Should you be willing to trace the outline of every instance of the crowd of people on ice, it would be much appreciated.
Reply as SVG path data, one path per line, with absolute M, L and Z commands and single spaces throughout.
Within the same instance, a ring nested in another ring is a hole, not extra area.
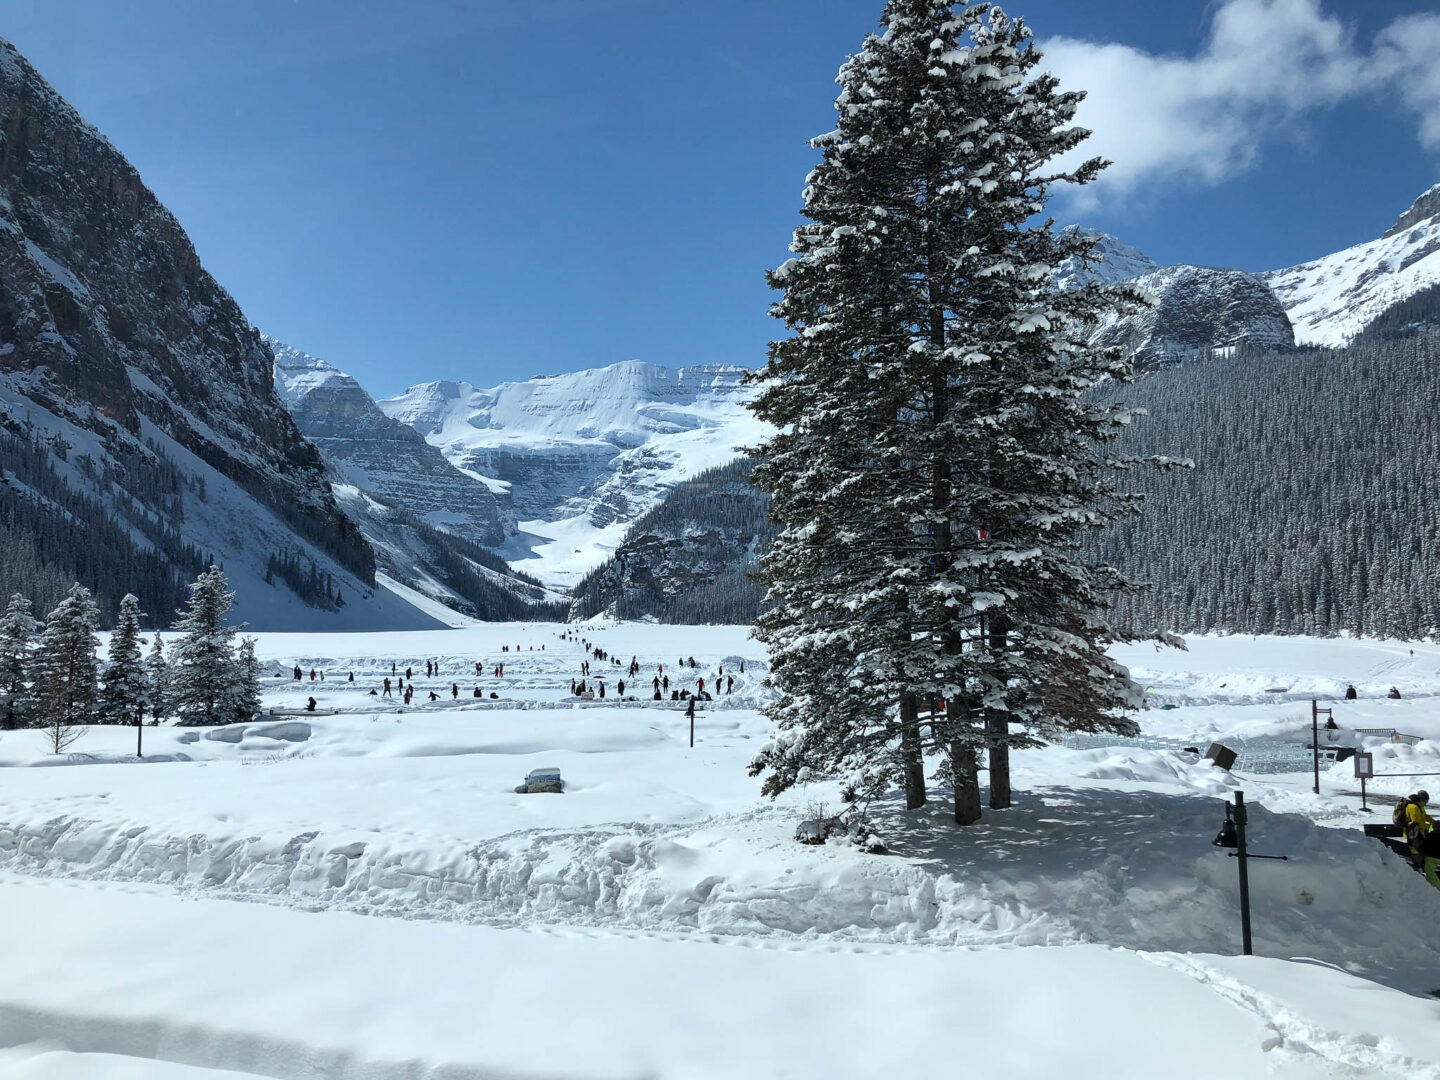
M 582 700 L 607 699 L 607 678 L 612 680 L 614 700 L 642 701 L 637 691 L 644 685 L 641 662 L 633 655 L 628 664 L 574 630 L 559 633 L 560 640 L 581 646 L 584 657 L 579 666 L 578 677 L 570 678 L 569 696 Z M 734 693 L 736 671 L 726 672 L 723 663 L 707 674 L 702 674 L 694 656 L 678 658 L 673 668 L 657 662 L 645 698 L 652 701 L 699 702 L 713 701 L 715 696 Z M 431 685 L 418 687 L 416 669 L 407 666 L 402 672 L 392 660 L 390 674 L 369 690 L 369 696 L 410 706 L 419 692 L 431 702 L 442 701 L 447 692 L 451 701 L 458 701 L 463 693 L 457 680 L 441 684 L 438 690 Z M 482 679 L 487 668 L 492 679 L 503 680 L 506 675 L 506 660 L 493 662 L 473 660 L 475 679 Z M 426 659 L 423 677 L 428 681 L 441 678 L 441 665 L 438 659 Z M 498 700 L 501 696 L 494 690 L 485 691 L 477 681 L 468 694 L 470 698 Z M 308 681 L 325 683 L 325 670 L 312 667 L 308 670 Z M 296 663 L 290 674 L 294 681 L 302 683 L 307 680 L 307 671 Z M 502 645 L 501 654 L 522 653 L 522 645 Z M 316 697 L 308 697 L 305 709 L 313 713 L 317 709 Z M 345 682 L 354 684 L 356 674 L 349 670 Z M 746 664 L 740 659 L 737 672 L 743 676 Z M 524 651 L 537 652 L 532 644 Z M 537 651 L 546 651 L 542 643 Z
M 570 679 L 570 696 L 586 700 L 605 699 L 607 694 L 606 676 L 593 671 L 591 663 L 608 665 L 615 678 L 615 696 L 621 700 L 638 701 L 642 698 L 634 693 L 642 673 L 642 666 L 634 655 L 627 665 L 607 650 L 573 631 L 560 634 L 562 640 L 581 645 L 585 658 L 580 665 L 579 677 Z M 726 673 L 722 664 L 710 675 L 707 689 L 707 676 L 696 674 L 698 666 L 694 656 L 678 658 L 675 666 L 668 672 L 663 662 L 657 664 L 650 683 L 650 700 L 691 701 L 712 701 L 717 694 L 732 694 L 735 686 L 735 672 Z M 742 675 L 746 668 L 742 659 L 739 664 L 739 671 Z M 627 685 L 632 695 L 626 697 Z M 672 687 L 672 673 L 676 676 Z

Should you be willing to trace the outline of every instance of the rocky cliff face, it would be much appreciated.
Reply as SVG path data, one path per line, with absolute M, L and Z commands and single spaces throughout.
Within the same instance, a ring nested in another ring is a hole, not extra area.
M 303 605 L 261 582 L 267 557 L 277 552 L 315 565 L 333 580 L 350 609 L 320 622 L 332 626 L 359 618 L 406 622 L 397 607 L 374 595 L 374 555 L 356 527 L 336 506 L 319 452 L 307 442 L 273 391 L 271 352 L 231 298 L 202 267 L 185 233 L 117 150 L 79 117 L 8 43 L 0 42 L 0 411 L 10 432 L 60 447 L 58 476 L 89 500 L 132 518 L 138 554 L 169 559 L 179 573 L 190 569 L 177 554 L 183 544 L 221 560 L 240 590 L 242 609 L 255 623 L 307 621 Z M 155 477 L 164 475 L 165 491 L 157 493 Z
M 1341 347 L 1390 308 L 1440 284 L 1440 184 L 1422 194 L 1379 239 L 1354 246 L 1316 260 L 1262 275 L 1281 299 L 1294 325 L 1298 342 Z
M 407 510 L 434 527 L 485 546 L 501 545 L 516 529 L 508 490 L 497 484 L 498 491 L 455 467 L 414 429 L 387 416 L 352 377 L 329 364 L 271 338 L 265 338 L 275 357 L 275 383 L 279 394 L 304 435 L 319 448 L 324 456 L 350 483 Z
M 743 447 L 764 437 L 764 429 L 744 407 L 750 391 L 740 384 L 745 370 L 735 366 L 711 365 L 677 369 L 631 361 L 604 368 L 480 389 L 464 382 L 436 382 L 413 387 L 399 398 L 378 402 L 383 411 L 417 430 L 455 465 L 509 485 L 524 541 L 506 548 L 512 564 L 551 584 L 571 585 L 613 551 L 630 523 L 657 503 L 670 488 L 706 469 L 735 460 Z
M 1275 349 L 1294 345 L 1294 333 L 1279 299 L 1261 279 L 1244 271 L 1181 265 L 1152 271 L 1133 279 L 1132 283 L 1152 298 L 1154 306 L 1136 313 L 1108 319 L 1095 330 L 1091 340 L 1100 345 L 1122 345 L 1141 370 L 1208 356 L 1213 350 L 1243 346 Z

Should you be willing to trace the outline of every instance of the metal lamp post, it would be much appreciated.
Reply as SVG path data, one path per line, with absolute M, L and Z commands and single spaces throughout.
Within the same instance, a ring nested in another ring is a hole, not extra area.
M 1215 846 L 1236 848 L 1228 854 L 1238 859 L 1239 896 L 1241 909 L 1242 949 L 1244 955 L 1252 955 L 1252 934 L 1249 895 L 1248 859 L 1264 859 L 1288 861 L 1288 855 L 1261 855 L 1248 852 L 1246 837 L 1246 811 L 1243 792 L 1236 791 L 1234 805 L 1226 805 L 1226 819 L 1219 833 L 1213 842 Z

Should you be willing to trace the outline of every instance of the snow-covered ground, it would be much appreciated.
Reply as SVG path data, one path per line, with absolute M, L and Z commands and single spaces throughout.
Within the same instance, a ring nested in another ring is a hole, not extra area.
M 1440 772 L 1440 646 L 1341 640 L 1198 638 L 1188 651 L 1121 650 L 1150 695 L 1137 744 L 1036 750 L 1015 754 L 1016 805 L 965 831 L 946 825 L 943 798 L 912 816 L 891 803 L 871 808 L 889 854 L 795 844 L 794 827 L 817 803 L 840 808 L 827 784 L 770 803 L 744 768 L 768 732 L 758 706 L 765 656 L 743 627 L 490 625 L 410 633 L 261 635 L 269 707 L 282 714 L 239 730 L 146 729 L 144 764 L 134 757 L 134 729 L 91 729 L 66 759 L 45 754 L 37 732 L 0 733 L 0 911 L 11 933 L 0 991 L 0 1076 L 202 1080 L 201 1066 L 266 1077 L 865 1077 L 930 1068 L 962 1044 L 971 1066 L 1011 1076 L 1440 1077 L 1440 1002 L 1420 995 L 1440 985 L 1439 894 L 1377 842 L 1366 839 L 1349 762 L 1327 765 L 1318 797 L 1306 772 L 1248 772 L 1246 753 L 1308 739 L 1310 695 L 1335 711 L 1338 743 L 1374 747 L 1378 772 Z M 1253 850 L 1291 858 L 1251 864 L 1257 959 L 1240 959 L 1235 862 L 1211 844 L 1234 789 L 1248 796 Z M 592 676 L 606 672 L 607 699 L 579 702 L 568 695 L 583 655 L 566 630 L 643 666 L 641 684 L 616 701 L 617 667 L 592 659 Z M 733 674 L 737 683 L 698 715 L 694 749 L 679 703 L 650 701 L 657 664 L 680 686 Z M 1215 769 L 1183 749 L 1216 739 L 1243 748 L 1235 775 Z M 393 667 L 417 672 L 412 708 L 370 694 Z M 563 770 L 564 795 L 516 795 L 513 787 L 539 765 Z M 1412 747 L 1354 729 L 1394 729 L 1426 738 Z M 1425 779 L 1377 778 L 1370 791 L 1409 790 Z

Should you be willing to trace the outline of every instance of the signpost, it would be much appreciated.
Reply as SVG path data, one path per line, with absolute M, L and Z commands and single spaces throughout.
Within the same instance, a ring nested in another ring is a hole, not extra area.
M 1319 728 L 1318 719 L 1319 713 L 1324 713 L 1333 721 L 1333 708 L 1320 709 L 1316 700 L 1312 698 L 1312 740 L 1313 762 L 1313 793 L 1319 794 L 1319 745 L 1318 734 Z
M 1360 782 L 1362 801 L 1361 811 L 1370 812 L 1367 802 L 1366 781 L 1374 776 L 1373 767 L 1373 753 L 1366 751 L 1357 751 L 1353 758 L 1355 776 Z

